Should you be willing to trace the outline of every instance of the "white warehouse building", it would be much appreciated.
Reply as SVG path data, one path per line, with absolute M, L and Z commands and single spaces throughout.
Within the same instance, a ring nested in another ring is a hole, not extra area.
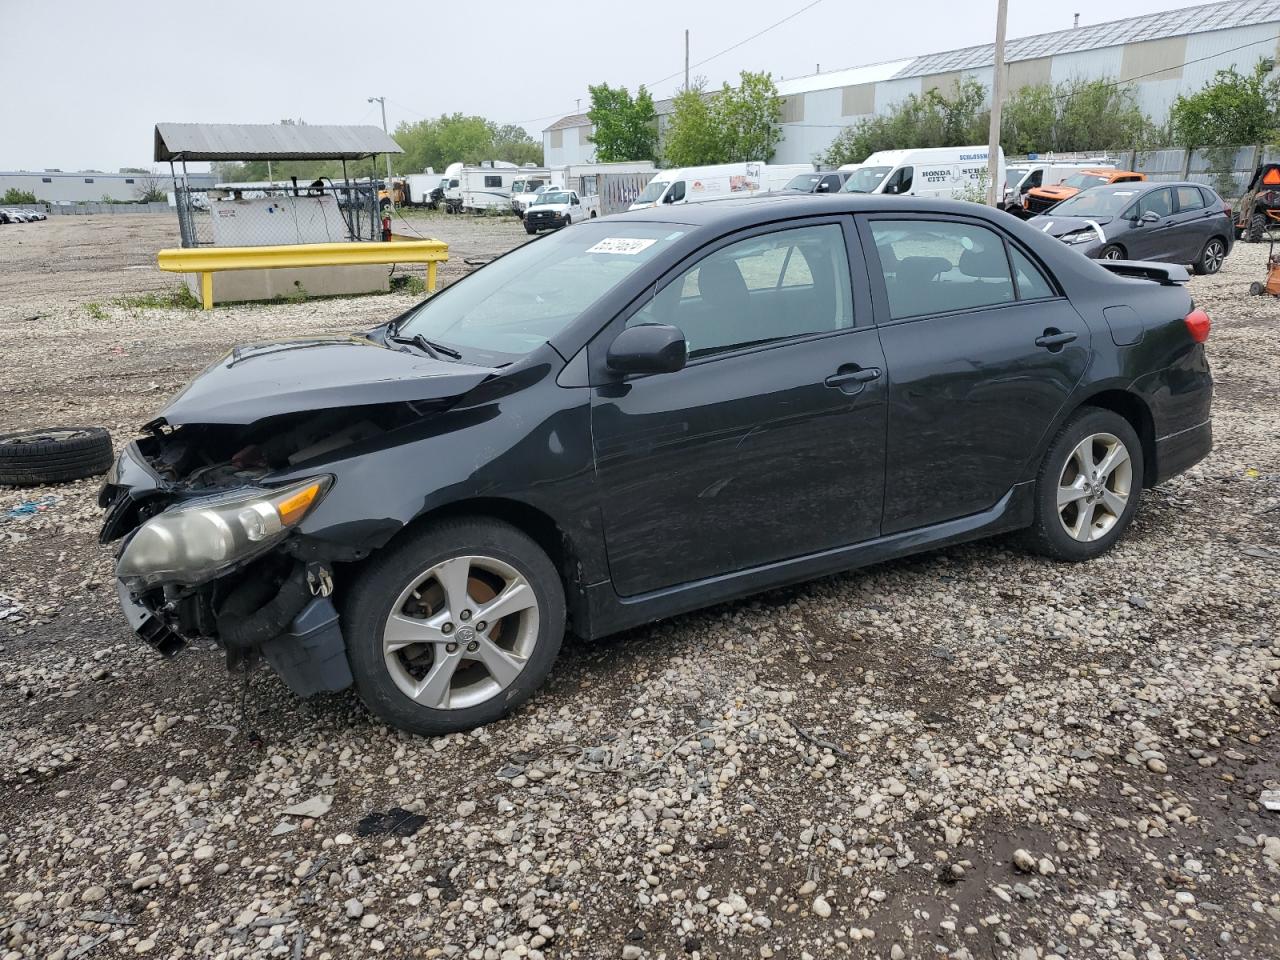
M 1212 80 L 1217 71 L 1233 67 L 1246 73 L 1261 59 L 1271 60 L 1273 71 L 1280 52 L 1280 0 L 1230 0 L 1009 40 L 1005 48 L 1007 94 L 1026 86 L 1075 80 L 1109 79 L 1133 85 L 1141 110 L 1160 122 L 1178 95 L 1193 93 Z M 884 112 L 911 94 L 919 95 L 931 89 L 950 90 L 963 78 L 973 78 L 991 90 L 994 46 L 989 44 L 918 57 L 777 81 L 783 101 L 782 137 L 772 162 L 804 163 L 823 153 L 842 128 Z M 543 131 L 545 162 L 550 166 L 594 160 L 590 121 L 584 113 L 560 119 Z M 673 108 L 670 99 L 656 102 L 660 138 Z
M 123 173 L 106 173 L 99 171 L 73 171 L 47 170 L 43 171 L 0 171 L 0 197 L 11 188 L 34 194 L 40 202 L 54 203 L 98 202 L 106 198 L 114 202 L 135 202 L 147 181 L 158 179 L 163 190 L 172 190 L 169 174 Z M 192 173 L 187 178 L 193 187 L 211 187 L 216 179 L 212 174 Z

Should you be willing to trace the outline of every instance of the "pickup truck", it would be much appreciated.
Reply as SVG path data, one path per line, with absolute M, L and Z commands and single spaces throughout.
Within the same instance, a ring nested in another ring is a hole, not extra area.
M 575 190 L 547 190 L 537 196 L 527 210 L 524 217 L 525 230 L 528 234 L 533 235 L 545 229 L 555 229 L 571 225 L 575 220 L 580 221 L 598 216 L 599 204 L 599 197 L 589 197 L 581 200 Z

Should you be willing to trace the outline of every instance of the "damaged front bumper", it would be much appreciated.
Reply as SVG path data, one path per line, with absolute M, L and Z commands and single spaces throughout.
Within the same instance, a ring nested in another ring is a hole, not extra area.
M 140 639 L 163 657 L 173 657 L 197 636 L 212 639 L 226 651 L 229 668 L 264 658 L 298 697 L 344 689 L 352 684 L 339 615 L 330 597 L 334 587 L 332 567 L 320 560 L 299 558 L 293 551 L 294 539 L 286 538 L 195 583 L 183 583 L 180 578 L 118 575 L 118 593 L 125 616 Z M 117 557 L 118 573 L 124 573 L 120 559 L 148 521 L 202 500 L 187 501 L 151 465 L 136 443 L 130 445 L 122 454 L 99 499 L 107 511 L 101 538 L 104 542 L 123 538 Z

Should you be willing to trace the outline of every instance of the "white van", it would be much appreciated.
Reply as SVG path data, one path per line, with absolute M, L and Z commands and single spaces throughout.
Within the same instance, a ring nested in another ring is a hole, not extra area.
M 814 172 L 812 164 L 790 164 L 737 163 L 708 166 L 673 169 L 658 172 L 628 209 L 635 210 L 666 204 L 726 199 L 783 189 L 797 174 Z
M 843 165 L 839 169 L 850 173 L 842 192 L 905 195 L 935 198 L 953 198 L 982 190 L 988 170 L 988 147 L 984 145 L 958 147 L 879 151 L 870 155 L 860 164 Z M 1004 153 L 1000 148 L 998 156 L 997 185 L 1002 187 L 1006 177 Z

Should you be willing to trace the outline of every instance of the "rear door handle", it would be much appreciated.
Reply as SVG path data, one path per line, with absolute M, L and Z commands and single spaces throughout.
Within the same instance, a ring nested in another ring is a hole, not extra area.
M 1078 338 L 1078 334 L 1074 332 L 1062 332 L 1053 328 L 1045 329 L 1043 334 L 1034 341 L 1037 346 L 1045 348 L 1053 352 L 1057 352 L 1066 344 L 1074 341 Z
M 876 380 L 881 376 L 880 368 L 861 368 L 855 365 L 842 365 L 836 373 L 826 378 L 824 382 L 826 386 L 840 389 L 850 393 L 856 392 L 861 389 L 864 384 Z M 845 389 L 856 386 L 856 389 Z

